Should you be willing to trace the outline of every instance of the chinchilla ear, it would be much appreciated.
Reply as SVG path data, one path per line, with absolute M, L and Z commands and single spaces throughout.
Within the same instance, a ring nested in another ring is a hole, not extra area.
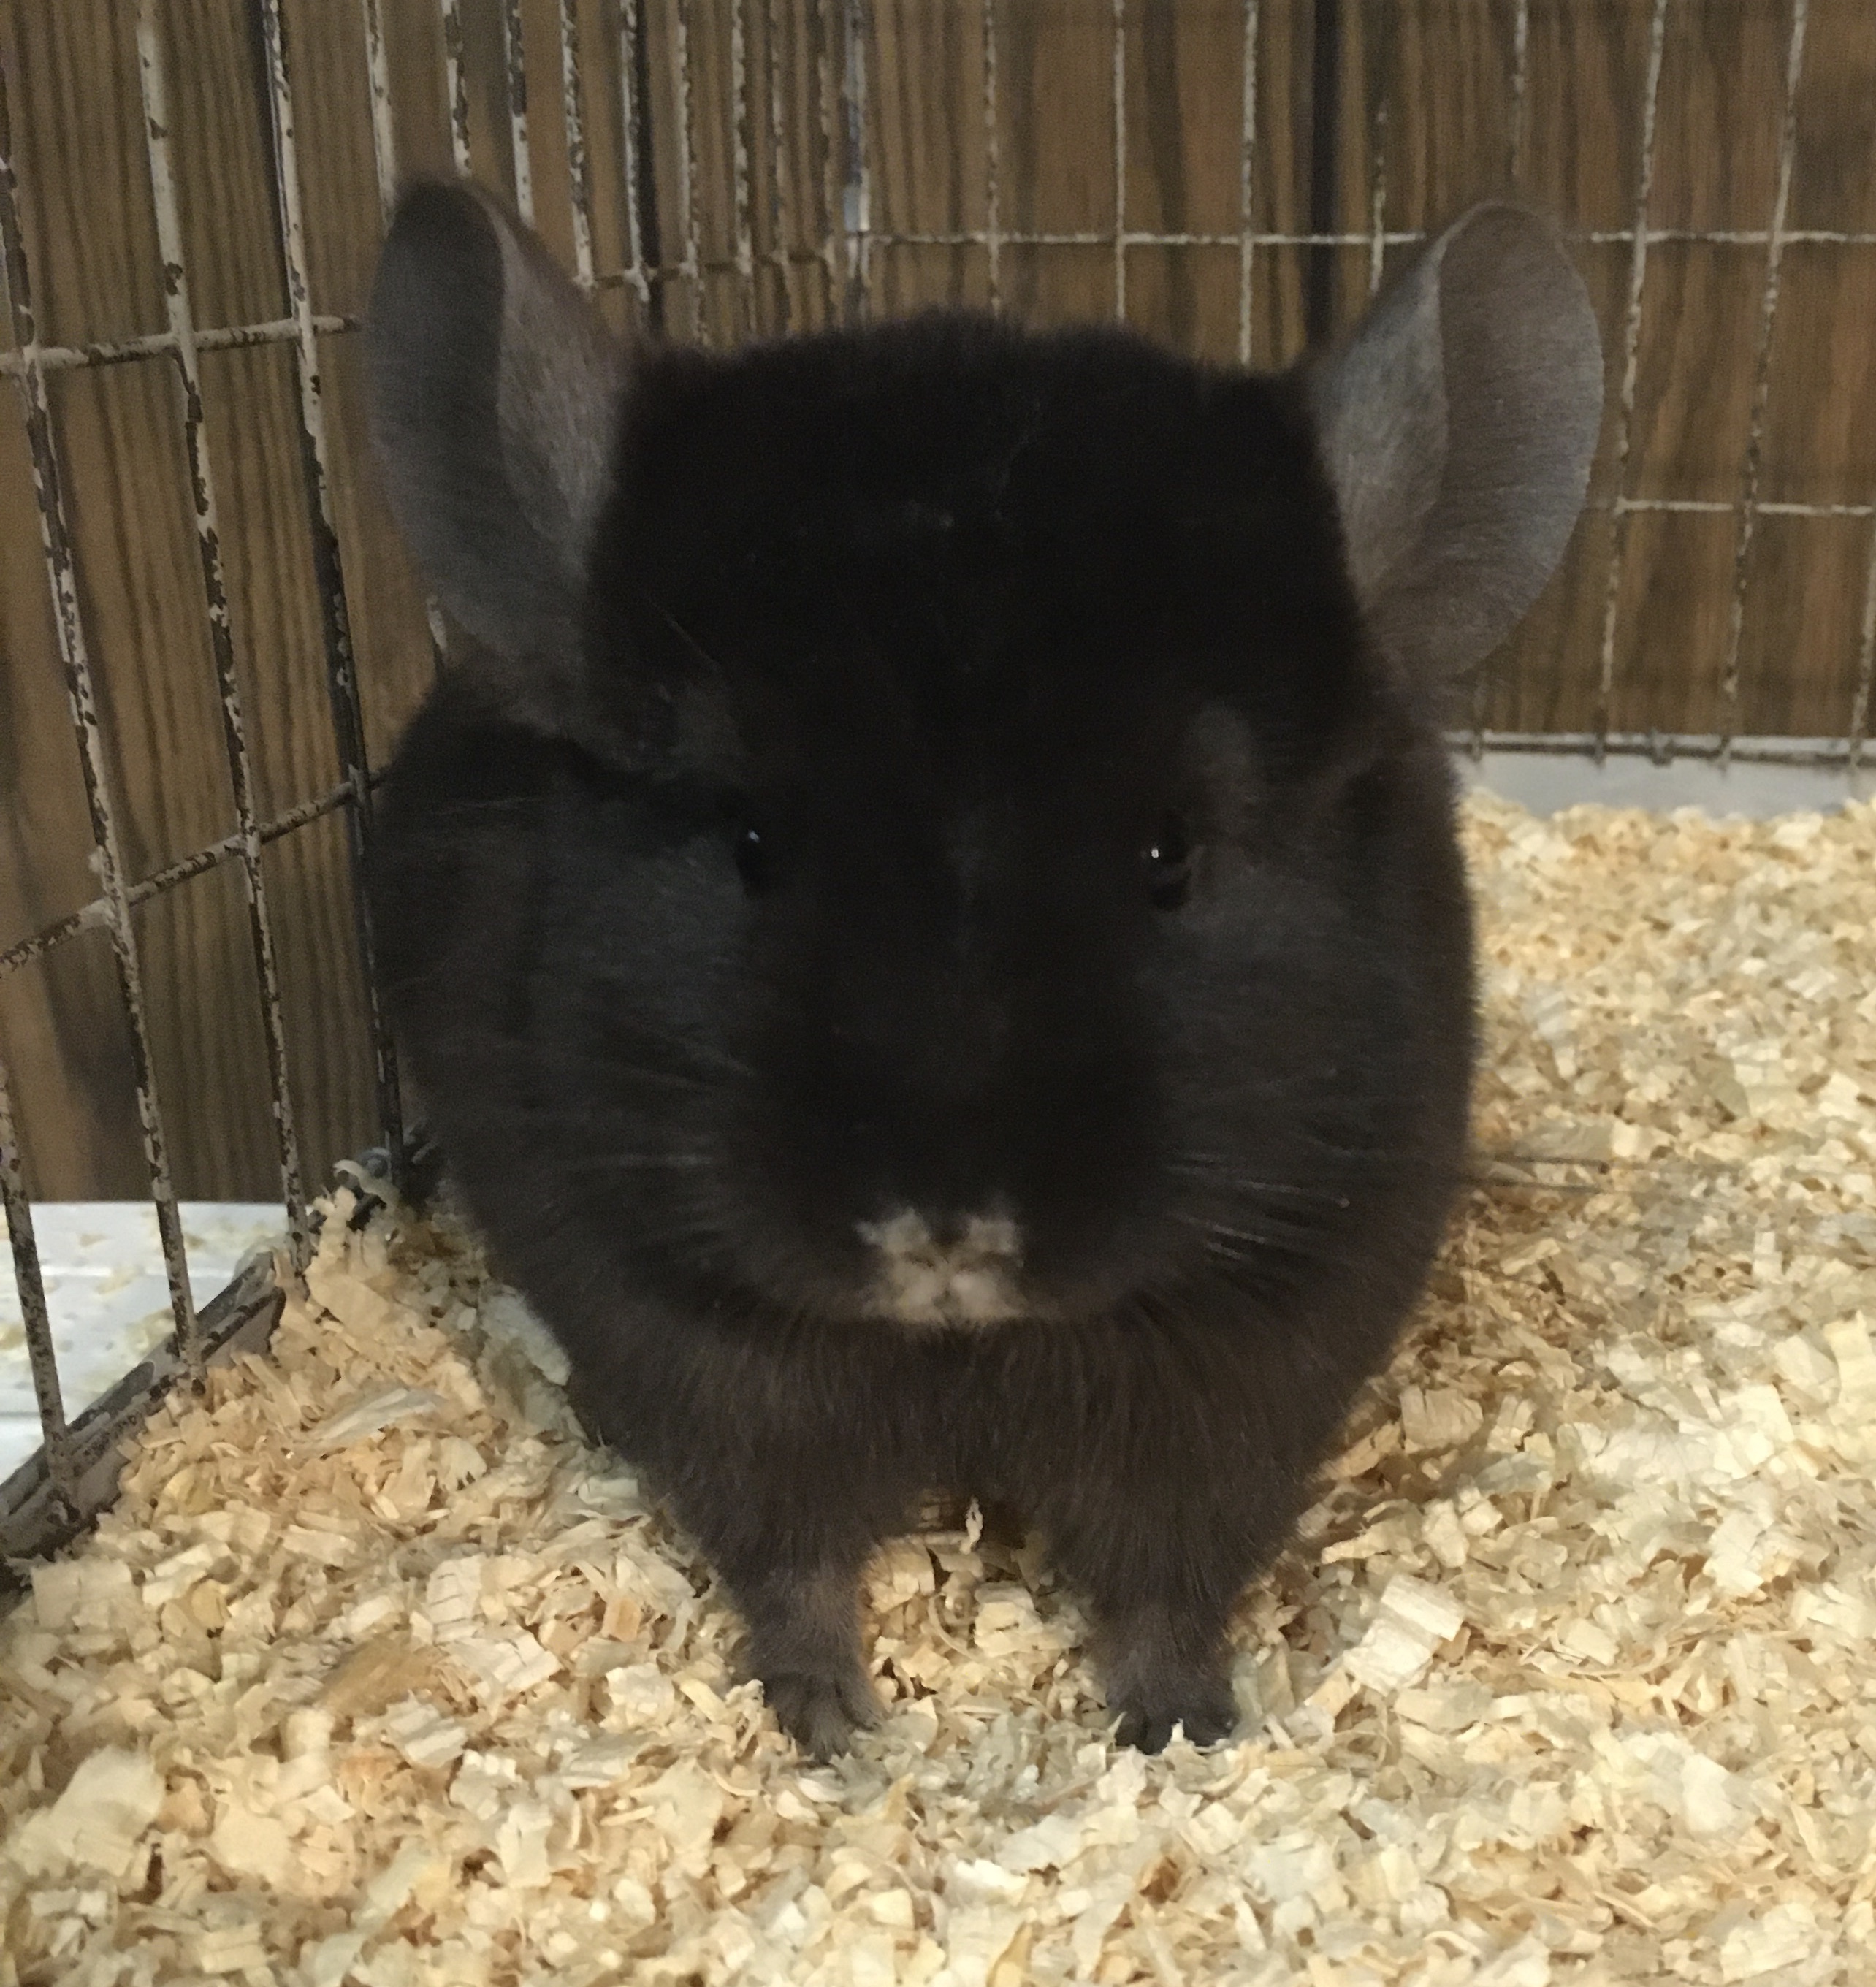
M 1371 630 L 1389 656 L 1423 683 L 1438 683 L 1484 659 L 1514 628 L 1557 565 L 1581 506 L 1601 417 L 1603 372 L 1598 326 L 1583 283 L 1549 225 L 1523 207 L 1496 201 L 1475 207 L 1446 229 L 1375 305 L 1342 346 L 1314 365 L 1307 379 L 1327 467 L 1338 501 L 1352 576 Z
M 479 647 L 475 664 L 514 716 L 547 731 L 565 730 L 579 697 L 579 614 L 589 541 L 606 496 L 627 367 L 625 349 L 534 235 L 494 196 L 467 182 L 420 181 L 402 194 L 383 251 L 369 309 L 366 346 L 373 432 L 396 520 L 437 596 Z

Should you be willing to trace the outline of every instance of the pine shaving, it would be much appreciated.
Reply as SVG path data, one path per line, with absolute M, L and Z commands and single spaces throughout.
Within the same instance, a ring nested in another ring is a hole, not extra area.
M 1297 1543 L 1240 1614 L 1237 1742 L 1150 1760 L 1115 1748 L 1084 1656 L 1085 1622 L 1030 1544 L 933 1530 L 887 1548 L 868 1584 L 871 1661 L 888 1715 L 847 1759 L 805 1765 L 734 1669 L 735 1623 L 704 1564 L 621 1468 L 580 1442 L 538 1329 L 456 1229 L 338 1193 L 272 1347 L 160 1407 L 133 1451 L 117 1507 L 0 1627 L 0 1982 L 110 1987 L 225 1981 L 306 1987 L 791 1982 L 840 1987 L 1013 1987 L 1030 1982 L 1544 1987 L 1550 1982 L 1876 1982 L 1876 808 L 1753 824 L 1582 808 L 1546 821 L 1476 796 L 1466 826 L 1482 914 L 1487 1050 L 1479 1110 L 1480 1172 L 1408 1344 L 1354 1415 Z

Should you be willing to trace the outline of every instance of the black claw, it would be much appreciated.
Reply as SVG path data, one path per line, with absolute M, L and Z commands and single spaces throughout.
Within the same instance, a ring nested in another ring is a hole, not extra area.
M 1185 1737 L 1193 1745 L 1203 1749 L 1231 1737 L 1237 1722 L 1237 1708 L 1227 1692 L 1222 1695 L 1214 1689 L 1199 1689 L 1178 1700 L 1149 1707 L 1137 1705 L 1123 1708 L 1116 1732 L 1116 1743 L 1150 1754 L 1160 1753 L 1170 1742 L 1176 1728 L 1183 1727 Z
M 764 1678 L 765 1695 L 779 1726 L 811 1758 L 822 1763 L 848 1749 L 855 1731 L 878 1723 L 882 1708 L 865 1678 L 795 1672 L 773 1675 Z

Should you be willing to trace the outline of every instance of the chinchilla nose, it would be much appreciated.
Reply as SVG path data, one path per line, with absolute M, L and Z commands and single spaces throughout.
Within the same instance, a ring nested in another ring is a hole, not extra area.
M 947 1255 L 966 1248 L 988 1254 L 1015 1253 L 1012 1223 L 1004 1220 L 1000 1227 L 1012 1230 L 1011 1238 L 1007 1243 L 989 1239 L 1000 1231 L 997 1218 L 942 1207 L 920 1210 L 918 1215 L 933 1247 Z
M 874 1310 L 896 1322 L 911 1325 L 980 1327 L 1004 1322 L 1021 1314 L 1015 1276 L 1022 1260 L 1022 1236 L 1017 1223 L 1005 1209 L 997 1206 L 977 1213 L 936 1213 L 929 1216 L 911 1207 L 901 1207 L 881 1220 L 857 1223 L 859 1236 L 870 1247 L 874 1272 L 869 1296 Z

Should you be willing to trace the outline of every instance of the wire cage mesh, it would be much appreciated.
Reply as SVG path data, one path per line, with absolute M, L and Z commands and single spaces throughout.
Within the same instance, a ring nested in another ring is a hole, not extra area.
M 1564 574 L 1472 701 L 1469 747 L 1859 763 L 1876 660 L 1876 458 L 1868 326 L 1876 297 L 1876 17 L 1854 0 L 142 0 L 28 7 L 0 14 L 0 360 L 18 410 L 0 424 L 0 1181 L 43 1450 L 0 1492 L 0 1546 L 11 1557 L 49 1550 L 110 1497 L 123 1433 L 173 1378 L 265 1336 L 278 1302 L 262 1269 L 197 1309 L 181 1206 L 186 1193 L 275 1197 L 295 1257 L 308 1247 L 308 1196 L 340 1155 L 374 1145 L 399 1163 L 407 1134 L 360 892 L 377 769 L 448 643 L 403 565 L 369 477 L 353 339 L 382 223 L 407 172 L 468 172 L 503 190 L 620 326 L 714 344 L 953 302 L 1047 320 L 1112 315 L 1226 363 L 1280 365 L 1349 319 L 1438 221 L 1482 192 L 1520 190 L 1560 215 L 1604 316 L 1610 406 L 1587 514 Z M 66 1401 L 35 1243 L 32 1203 L 83 1191 L 149 1195 L 170 1295 L 167 1341 L 83 1413 Z

